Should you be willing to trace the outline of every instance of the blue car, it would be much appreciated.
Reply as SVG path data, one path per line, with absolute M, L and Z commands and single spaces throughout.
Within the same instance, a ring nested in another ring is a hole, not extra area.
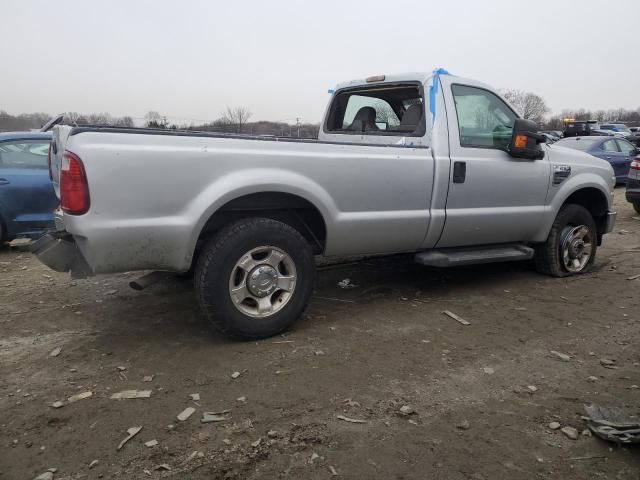
M 630 168 L 631 163 L 634 159 L 637 152 L 637 148 L 626 140 L 618 137 L 588 136 L 579 136 L 561 139 L 553 145 L 560 146 L 580 150 L 607 161 L 612 164 L 617 183 L 626 183 Z
M 53 211 L 59 204 L 49 176 L 48 165 L 48 150 L 51 137 L 51 132 L 0 132 L 0 243 L 19 237 L 37 237 L 45 230 L 54 228 Z

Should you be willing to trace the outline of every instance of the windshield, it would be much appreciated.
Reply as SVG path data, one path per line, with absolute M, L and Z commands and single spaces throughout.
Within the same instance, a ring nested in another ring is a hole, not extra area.
M 589 150 L 599 139 L 595 138 L 574 137 L 570 138 L 564 138 L 556 142 L 555 145 L 566 147 L 578 150 L 585 151 Z

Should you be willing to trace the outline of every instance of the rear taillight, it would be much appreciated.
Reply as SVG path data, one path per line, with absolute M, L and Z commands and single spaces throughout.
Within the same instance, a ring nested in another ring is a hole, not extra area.
M 88 211 L 90 204 L 88 185 L 86 175 L 82 161 L 78 156 L 71 152 L 65 151 L 62 161 L 60 172 L 59 186 L 60 192 L 61 208 L 65 213 L 75 215 L 82 215 Z
M 51 165 L 52 165 L 52 146 L 53 142 L 50 142 L 48 152 L 48 160 L 47 158 L 48 163 L 49 177 L 51 181 L 53 181 L 53 177 Z
M 631 170 L 640 170 L 640 159 L 636 159 L 631 162 L 630 167 Z

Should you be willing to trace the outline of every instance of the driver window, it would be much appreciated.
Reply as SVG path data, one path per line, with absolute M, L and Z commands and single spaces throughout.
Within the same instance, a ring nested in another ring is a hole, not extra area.
M 517 116 L 506 103 L 497 96 L 489 91 L 479 88 L 460 85 L 452 85 L 452 91 L 457 115 L 460 143 L 462 147 L 492 148 L 503 149 L 507 148 L 511 139 L 514 122 Z

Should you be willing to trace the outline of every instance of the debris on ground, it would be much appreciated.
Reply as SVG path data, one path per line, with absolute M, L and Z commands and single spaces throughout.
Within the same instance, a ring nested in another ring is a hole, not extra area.
M 616 407 L 607 408 L 593 404 L 584 407 L 589 419 L 586 426 L 597 436 L 605 440 L 621 444 L 640 444 L 640 417 L 627 415 L 622 409 Z
M 368 423 L 368 421 L 366 420 L 350 418 L 342 415 L 337 415 L 337 418 L 344 421 L 352 423 Z
M 495 370 L 493 368 L 489 367 L 484 367 L 483 370 L 485 374 L 491 375 L 495 373 Z
M 337 471 L 333 466 L 329 465 L 328 468 L 332 476 L 338 476 L 338 472 Z
M 126 390 L 124 391 L 118 392 L 111 395 L 110 399 L 127 399 L 146 398 L 150 398 L 152 391 L 150 390 Z
M 141 426 L 137 426 L 139 427 L 132 427 L 127 430 L 127 437 L 126 437 L 121 441 L 117 447 L 117 450 L 121 450 L 124 445 L 141 431 L 143 427 Z
M 68 403 L 73 403 L 77 401 L 89 398 L 93 395 L 91 391 L 86 391 L 88 392 L 83 392 L 72 396 L 68 398 Z
M 171 467 L 167 464 L 161 464 L 154 467 L 154 470 L 158 470 L 157 471 L 161 470 L 170 471 L 171 469 Z
M 571 360 L 571 356 L 567 354 L 553 350 L 551 350 L 550 353 L 556 357 L 563 361 L 569 361 Z
M 354 408 L 357 407 L 361 407 L 361 405 L 359 402 L 355 401 L 350 398 L 346 398 L 343 402 L 344 405 L 348 407 Z
M 595 382 L 598 381 L 598 377 L 594 376 L 589 376 L 587 379 L 587 381 L 591 382 Z
M 53 480 L 54 476 L 53 472 L 49 471 L 48 471 L 41 474 L 34 478 L 34 480 Z
M 604 358 L 600 358 L 600 363 L 603 367 L 611 369 L 615 369 L 619 368 L 616 365 L 616 360 L 614 359 Z
M 561 428 L 561 432 L 570 439 L 572 440 L 576 440 L 579 438 L 579 434 L 578 430 L 572 427 L 565 427 Z
M 176 416 L 179 421 L 185 421 L 195 412 L 195 408 L 191 407 L 188 407 Z
M 313 452 L 310 458 L 309 463 L 312 463 L 319 458 L 320 458 L 320 454 L 319 456 L 316 452 Z
M 232 416 L 228 415 L 229 410 L 225 410 L 221 412 L 203 412 L 203 415 L 201 419 L 201 423 L 221 422 L 230 420 Z
M 232 379 L 236 379 L 242 374 L 238 371 L 236 371 L 232 373 L 231 376 Z
M 64 406 L 65 405 L 64 402 L 60 401 L 56 401 L 51 404 L 52 409 L 53 408 L 60 408 Z
M 242 396 L 235 399 L 239 402 L 243 402 L 243 403 L 247 401 L 247 397 L 246 396 Z
M 150 448 L 151 447 L 157 446 L 160 443 L 155 439 L 148 441 L 144 443 L 145 446 Z
M 528 387 L 527 385 L 527 389 L 532 393 L 536 392 L 538 389 L 537 387 L 533 385 L 529 385 Z
M 200 394 L 198 393 L 193 393 L 188 396 L 195 402 L 196 401 L 200 401 Z
M 637 274 L 627 278 L 627 280 L 635 280 L 640 278 L 640 274 Z
M 96 459 L 94 460 L 89 464 L 88 468 L 91 469 L 98 465 L 99 463 L 100 462 Z
M 50 352 L 49 356 L 52 357 L 57 357 L 61 352 L 62 348 L 60 347 L 56 347 Z
M 558 422 L 557 422 L 553 421 L 555 422 L 551 422 L 548 424 L 548 428 L 552 430 L 558 430 L 561 426 L 562 425 Z
M 349 278 L 345 278 L 337 283 L 338 286 L 343 289 L 347 289 L 354 288 L 358 287 L 358 285 L 353 284 Z
M 9 242 L 9 247 L 13 249 L 21 250 L 25 250 L 25 251 L 29 250 L 33 242 L 30 238 L 17 238 Z
M 455 320 L 461 324 L 467 326 L 471 323 L 467 321 L 451 311 L 445 310 L 445 311 L 441 312 L 446 315 Z
M 262 438 L 259 438 L 259 439 L 251 443 L 251 446 L 255 448 L 256 448 L 261 444 L 262 440 Z
M 147 375 L 149 376 L 144 376 L 142 381 L 145 382 L 152 382 L 154 378 L 154 376 L 152 375 Z
M 277 438 L 278 436 L 278 432 L 274 430 L 270 430 L 267 432 L 267 436 L 272 439 Z

